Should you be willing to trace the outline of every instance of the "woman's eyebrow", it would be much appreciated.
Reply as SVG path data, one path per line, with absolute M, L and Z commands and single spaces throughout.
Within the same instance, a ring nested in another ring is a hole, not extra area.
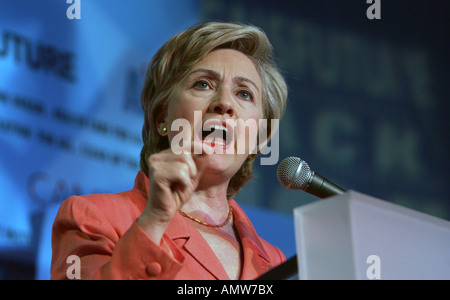
M 207 69 L 197 69 L 189 73 L 188 77 L 189 77 L 197 73 L 205 73 L 210 77 L 216 79 L 220 79 L 220 74 L 217 72 L 213 70 Z
M 245 82 L 249 83 L 254 86 L 258 93 L 260 92 L 258 86 L 257 87 L 256 83 L 249 79 L 245 77 L 239 76 L 234 79 L 234 80 L 236 83 L 240 83 Z

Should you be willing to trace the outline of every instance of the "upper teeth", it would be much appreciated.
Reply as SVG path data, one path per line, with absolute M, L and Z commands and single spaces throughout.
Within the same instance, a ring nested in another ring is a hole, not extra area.
M 226 132 L 228 132 L 228 130 L 225 126 L 213 124 L 206 128 L 204 129 L 207 130 L 211 131 L 214 130 L 222 130 Z

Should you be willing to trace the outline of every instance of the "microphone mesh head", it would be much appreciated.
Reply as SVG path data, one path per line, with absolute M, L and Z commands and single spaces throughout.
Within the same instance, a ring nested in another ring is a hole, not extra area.
M 279 165 L 277 171 L 277 175 L 278 179 L 283 186 L 289 189 L 294 190 L 301 190 L 305 189 L 308 183 L 311 176 L 311 171 L 309 166 L 306 162 L 299 158 L 290 156 L 284 159 Z

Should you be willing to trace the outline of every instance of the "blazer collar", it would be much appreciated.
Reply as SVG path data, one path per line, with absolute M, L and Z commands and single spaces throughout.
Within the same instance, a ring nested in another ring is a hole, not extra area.
M 230 204 L 233 209 L 233 213 L 235 218 L 235 226 L 241 241 L 243 252 L 242 270 L 240 278 L 243 280 L 254 279 L 258 277 L 269 270 L 273 265 L 262 243 L 262 239 L 258 235 L 254 227 L 248 217 L 239 205 L 231 198 Z
M 267 262 L 270 262 L 270 258 L 261 242 L 261 240 L 256 231 L 253 225 L 248 217 L 239 205 L 233 199 L 229 199 L 229 203 L 233 210 L 234 222 L 237 231 L 242 244 L 244 245 L 244 251 L 247 247 L 252 249 L 256 253 L 264 260 Z

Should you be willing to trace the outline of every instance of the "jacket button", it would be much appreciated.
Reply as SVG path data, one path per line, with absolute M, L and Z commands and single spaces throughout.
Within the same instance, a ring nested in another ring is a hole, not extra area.
M 157 262 L 152 262 L 148 264 L 146 269 L 147 275 L 153 277 L 151 276 L 156 276 L 160 274 L 162 270 L 161 265 Z

